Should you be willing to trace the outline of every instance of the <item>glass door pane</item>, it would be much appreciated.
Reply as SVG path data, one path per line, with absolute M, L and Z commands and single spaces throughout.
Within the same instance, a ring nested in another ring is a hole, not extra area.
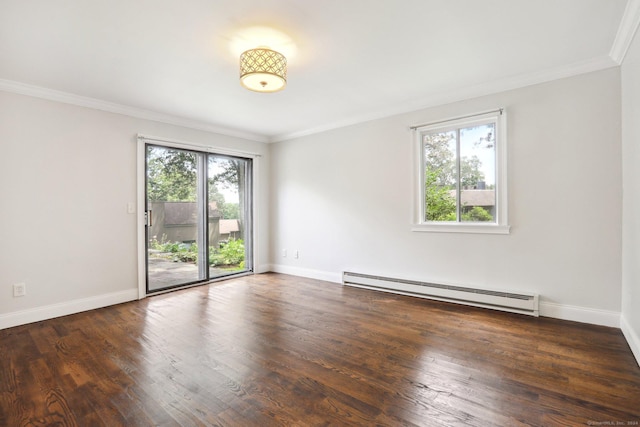
M 156 145 L 148 144 L 146 148 L 146 207 L 147 215 L 146 238 L 146 258 L 147 292 L 151 293 L 206 281 L 221 277 L 253 271 L 252 245 L 252 160 L 248 159 Z
M 160 146 L 147 145 L 146 165 L 147 169 L 146 180 L 147 242 L 147 291 L 152 292 L 201 281 L 207 279 L 206 263 L 204 268 L 199 265 L 199 248 L 206 247 L 206 232 L 204 222 L 204 181 L 201 177 L 205 168 L 205 154 Z
M 208 229 L 209 245 L 208 249 L 209 265 L 209 276 L 213 278 L 252 270 L 251 247 L 251 166 L 251 161 L 247 159 L 209 154 L 208 159 Z

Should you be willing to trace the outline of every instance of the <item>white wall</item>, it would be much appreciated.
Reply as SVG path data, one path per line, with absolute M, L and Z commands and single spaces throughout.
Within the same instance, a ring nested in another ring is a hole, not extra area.
M 538 291 L 541 296 L 542 315 L 617 326 L 621 307 L 621 200 L 620 77 L 618 67 L 606 70 L 365 123 L 275 144 L 271 149 L 272 225 L 272 260 L 273 270 L 338 281 L 343 270 L 505 289 Z M 508 114 L 510 235 L 488 235 L 419 233 L 410 231 L 414 201 L 412 136 L 408 126 L 492 109 L 505 106 Z M 292 258 L 292 250 L 300 250 L 300 259 Z M 288 257 L 282 257 L 282 249 L 288 249 Z
M 127 204 L 136 200 L 136 133 L 140 133 L 261 154 L 257 205 L 258 271 L 273 270 L 338 281 L 343 270 L 508 289 L 539 291 L 544 315 L 616 326 L 619 312 L 623 313 L 623 329 L 638 357 L 640 317 L 636 308 L 640 303 L 640 187 L 639 102 L 640 44 L 636 38 L 622 68 L 622 98 L 619 69 L 611 69 L 370 122 L 268 146 L 260 143 L 0 91 L 0 328 L 137 297 L 136 215 L 127 214 Z M 416 233 L 410 231 L 414 201 L 412 136 L 408 126 L 498 107 L 508 108 L 510 221 L 512 232 L 509 236 Z M 27 283 L 27 297 L 12 298 L 12 283 Z M 622 162 L 624 166 L 624 222 L 622 203 Z M 622 146 L 620 131 L 621 113 L 624 120 Z
M 623 161 L 623 234 L 622 280 L 622 312 L 621 327 L 636 357 L 640 364 L 640 36 L 637 34 L 625 58 L 622 68 L 622 139 Z
M 0 91 L 0 270 L 0 328 L 93 307 L 137 298 L 136 215 L 127 213 L 127 203 L 136 201 L 136 134 L 140 133 L 196 143 L 262 154 L 259 176 L 256 183 L 260 197 L 256 205 L 261 213 L 256 226 L 259 231 L 257 267 L 268 263 L 268 215 L 266 183 L 268 179 L 268 147 L 264 144 L 45 100 Z M 26 282 L 27 296 L 19 298 L 12 297 L 12 283 Z

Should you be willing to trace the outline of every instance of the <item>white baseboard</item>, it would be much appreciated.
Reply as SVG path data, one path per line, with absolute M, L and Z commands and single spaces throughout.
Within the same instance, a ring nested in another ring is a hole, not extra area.
M 36 322 L 104 307 L 138 299 L 138 288 L 116 292 L 54 304 L 13 312 L 4 314 L 0 314 L 0 329 L 3 329 L 30 323 Z
M 130 289 L 123 291 L 117 292 L 39 307 L 0 315 L 0 329 L 7 328 L 104 307 L 138 299 L 138 289 Z M 540 312 L 541 316 L 612 327 L 621 328 L 636 358 L 640 363 L 640 339 L 619 312 L 558 304 L 540 301 Z M 268 271 L 336 283 L 342 283 L 342 274 L 275 264 L 265 264 L 257 267 L 257 273 L 263 273 Z
M 621 315 L 620 324 L 621 329 L 627 341 L 639 366 L 640 364 L 640 337 L 637 332 L 632 329 L 624 315 Z
M 559 304 L 555 303 L 540 301 L 540 316 L 593 324 L 604 326 L 620 328 L 620 313 L 612 311 Z M 270 271 L 285 274 L 316 279 L 336 283 L 342 283 L 342 273 L 337 273 L 314 270 L 288 266 L 284 265 L 273 264 L 268 267 Z
M 342 274 L 340 273 L 327 272 L 318 270 L 314 270 L 296 267 L 293 267 L 284 265 L 272 264 L 269 271 L 296 276 L 304 277 L 335 283 L 342 283 Z
M 620 328 L 620 313 L 612 311 L 581 307 L 540 301 L 539 307 L 541 316 L 592 324 L 611 327 Z
M 257 274 L 265 273 L 268 272 L 273 271 L 272 268 L 273 267 L 269 264 L 263 264 L 255 267 L 254 272 Z

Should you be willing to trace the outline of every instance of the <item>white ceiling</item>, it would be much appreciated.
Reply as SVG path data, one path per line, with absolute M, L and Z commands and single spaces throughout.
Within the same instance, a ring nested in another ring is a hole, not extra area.
M 17 91 L 259 140 L 277 140 L 519 86 L 618 65 L 637 25 L 638 0 L 623 0 L 120 0 L 0 0 L 0 89 Z M 282 93 L 256 94 L 240 87 L 238 75 L 238 49 L 269 45 L 289 56 L 288 86 Z M 259 42 L 247 28 L 259 26 L 275 29 L 281 39 Z

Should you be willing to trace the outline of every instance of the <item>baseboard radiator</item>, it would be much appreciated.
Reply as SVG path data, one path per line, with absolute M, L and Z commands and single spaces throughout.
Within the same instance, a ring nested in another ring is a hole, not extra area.
M 343 285 L 412 296 L 473 306 L 536 316 L 539 316 L 539 299 L 537 294 L 531 293 L 516 293 L 459 286 L 393 278 L 350 272 L 343 272 Z

